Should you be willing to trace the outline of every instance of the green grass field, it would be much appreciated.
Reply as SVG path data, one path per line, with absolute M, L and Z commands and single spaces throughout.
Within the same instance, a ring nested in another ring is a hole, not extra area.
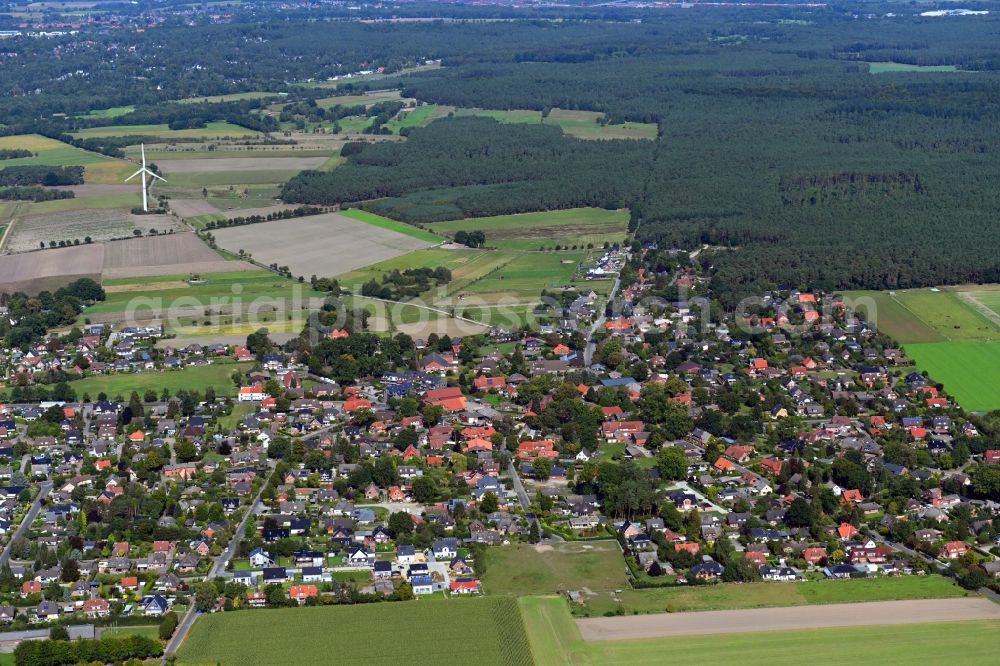
M 883 578 L 834 581 L 817 581 L 782 584 L 767 583 L 729 584 L 638 589 L 627 589 L 616 595 L 620 602 L 605 594 L 589 597 L 584 607 L 574 607 L 573 614 L 581 616 L 600 616 L 607 612 L 648 613 L 705 611 L 841 603 L 959 597 L 967 594 L 950 579 L 940 576 L 906 576 L 895 578 Z
M 896 73 L 921 72 L 952 72 L 959 71 L 955 65 L 917 65 L 889 62 L 872 62 L 867 64 L 869 65 L 869 74 Z
M 842 628 L 795 631 L 767 631 L 765 626 L 757 633 L 704 635 L 642 640 L 584 642 L 564 599 L 532 597 L 519 600 L 535 663 L 547 666 L 635 666 L 674 663 L 690 666 L 712 666 L 731 663 L 743 666 L 794 666 L 815 661 L 836 666 L 855 666 L 859 664 L 902 666 L 943 662 L 956 665 L 983 666 L 996 663 L 996 651 L 1000 641 L 1000 622 L 986 621 Z
M 874 320 L 880 330 L 904 345 L 907 355 L 913 359 L 920 370 L 926 370 L 934 381 L 942 383 L 947 391 L 966 409 L 980 411 L 1000 408 L 1000 389 L 993 380 L 1000 371 L 1000 292 L 995 285 L 899 291 L 892 295 L 880 292 L 848 292 L 845 296 L 855 303 L 867 300 L 875 307 L 859 307 L 859 314 L 870 321 Z
M 981 301 L 987 308 L 994 307 L 1000 308 L 1000 292 L 994 289 L 973 287 L 972 288 L 920 289 L 899 291 L 892 294 L 881 292 L 846 292 L 846 297 L 859 303 L 867 302 L 861 299 L 870 299 L 874 304 L 874 321 L 879 329 L 904 344 L 914 342 L 934 342 L 950 340 L 979 340 L 1000 338 L 1000 325 L 975 307 L 973 299 Z M 858 313 L 869 321 L 873 320 L 869 307 L 861 307 Z M 996 319 L 1000 322 L 1000 314 L 994 312 Z
M 490 117 L 502 123 L 551 124 L 561 127 L 567 135 L 587 139 L 655 139 L 657 135 L 657 125 L 649 123 L 626 123 L 618 125 L 601 125 L 596 121 L 603 114 L 596 112 L 552 109 L 548 117 L 543 119 L 541 111 L 531 110 L 496 110 L 472 108 L 448 108 L 457 116 L 479 116 Z
M 82 313 L 83 317 L 101 314 L 124 312 L 131 306 L 137 312 L 150 309 L 150 305 L 140 303 L 135 299 L 142 298 L 151 299 L 163 307 L 208 307 L 212 305 L 226 305 L 237 299 L 247 306 L 254 299 L 261 297 L 284 299 L 295 297 L 297 291 L 300 298 L 323 297 L 322 293 L 313 291 L 308 285 L 300 285 L 296 282 L 262 270 L 203 274 L 201 284 L 191 284 L 186 281 L 190 274 L 105 280 L 106 299 L 89 307 Z
M 595 591 L 608 591 L 627 588 L 629 585 L 625 574 L 626 564 L 617 542 L 609 540 L 573 543 L 569 542 L 546 546 L 515 545 L 488 549 L 487 554 L 487 570 L 482 579 L 484 591 L 489 594 L 522 596 L 552 594 L 562 591 L 575 590 L 585 587 Z
M 237 125 L 222 121 L 208 122 L 204 128 L 177 130 L 171 130 L 166 124 L 148 125 L 113 125 L 83 129 L 72 134 L 78 138 L 98 138 L 137 135 L 154 136 L 165 140 L 185 138 L 220 139 L 230 137 L 256 137 L 260 134 L 253 130 Z
M 627 210 L 612 211 L 596 208 L 576 208 L 565 210 L 538 212 L 467 219 L 433 223 L 431 229 L 452 236 L 459 231 L 482 231 L 486 234 L 487 246 L 513 250 L 537 250 L 541 247 L 549 248 L 558 243 L 564 246 L 577 245 L 581 247 L 591 244 L 601 248 L 605 242 L 622 242 L 626 237 L 629 214 Z
M 284 96 L 286 93 L 250 92 L 244 92 L 242 93 L 237 93 L 217 95 L 202 97 L 195 97 L 178 100 L 175 101 L 183 104 L 206 103 L 215 103 L 246 100 L 259 99 Z
M 80 116 L 82 118 L 92 118 L 111 119 L 123 116 L 133 112 L 136 108 L 130 105 L 128 106 L 119 106 L 96 110 L 92 110 Z
M 385 125 L 395 134 L 399 134 L 401 129 L 415 127 L 424 126 L 437 119 L 446 116 L 448 109 L 434 104 L 430 104 L 417 107 L 413 109 L 404 109 L 396 117 Z
M 387 91 L 368 95 L 350 95 L 336 96 L 318 99 L 316 104 L 321 108 L 328 108 L 336 106 L 343 106 L 347 107 L 356 106 L 363 104 L 368 106 L 381 102 L 401 100 L 401 96 L 399 91 Z
M 1000 408 L 1000 387 L 995 378 L 1000 375 L 1000 342 L 968 341 L 950 341 L 948 342 L 911 344 L 904 349 L 921 370 L 926 370 L 934 381 L 942 383 L 946 391 L 951 394 L 964 408 L 975 411 L 989 411 Z
M 132 163 L 74 147 L 59 141 L 38 135 L 14 135 L 0 138 L 0 149 L 10 149 L 21 148 L 35 152 L 34 156 L 3 161 L 3 167 L 26 165 L 67 166 L 85 166 L 84 178 L 87 183 L 118 184 L 136 169 Z
M 218 360 L 211 365 L 187 367 L 179 370 L 159 371 L 150 371 L 138 373 L 92 376 L 69 383 L 80 398 L 86 393 L 95 401 L 99 393 L 103 392 L 113 399 L 120 394 L 127 400 L 132 391 L 137 391 L 141 395 L 146 389 L 154 389 L 158 394 L 166 387 L 172 394 L 181 389 L 195 389 L 202 392 L 209 386 L 213 386 L 218 396 L 231 396 L 235 394 L 234 385 L 230 378 L 237 365 L 232 361 Z
M 423 599 L 407 602 L 246 611 L 202 615 L 177 654 L 177 663 L 182 665 L 221 664 L 237 666 L 322 664 L 331 663 L 380 665 L 399 661 L 416 666 L 464 666 L 472 660 L 481 666 L 527 666 L 532 663 L 531 651 L 516 602 L 512 599 L 494 598 L 468 599 Z
M 239 170 L 235 171 L 213 170 L 210 162 L 206 163 L 206 170 L 193 172 L 167 174 L 168 182 L 166 188 L 180 188 L 193 189 L 200 192 L 202 187 L 225 186 L 233 185 L 239 187 L 240 192 L 247 185 L 274 185 L 284 183 L 299 173 L 299 170 L 289 169 L 266 169 L 268 161 L 266 157 L 260 157 L 261 170 Z

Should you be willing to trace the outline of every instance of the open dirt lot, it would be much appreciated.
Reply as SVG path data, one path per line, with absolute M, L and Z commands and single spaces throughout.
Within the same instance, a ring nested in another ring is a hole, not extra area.
M 241 249 L 251 253 L 256 261 L 266 264 L 276 263 L 280 266 L 288 266 L 295 276 L 333 276 L 389 259 L 414 250 L 429 247 L 431 243 L 336 214 L 331 213 L 301 218 L 245 225 L 215 231 L 214 236 L 219 247 L 235 252 Z
M 971 620 L 1000 619 L 1000 606 L 980 597 L 946 599 L 878 602 L 742 610 L 678 613 L 617 617 L 588 618 L 576 621 L 584 640 L 591 641 L 645 639 L 689 635 L 719 634 L 857 626 L 909 624 Z
M 325 157 L 278 157 L 262 156 L 260 157 L 205 159 L 162 159 L 156 163 L 165 174 L 180 173 L 227 172 L 262 171 L 284 170 L 295 171 L 318 168 L 329 158 Z
M 83 277 L 99 280 L 103 263 L 104 251 L 103 245 L 96 244 L 19 254 L 0 256 L 0 292 L 11 293 L 21 291 L 33 295 L 45 290 L 53 291 L 70 282 Z

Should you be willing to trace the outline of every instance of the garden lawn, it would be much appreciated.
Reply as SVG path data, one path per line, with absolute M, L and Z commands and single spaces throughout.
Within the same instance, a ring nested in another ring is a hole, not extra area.
M 528 666 L 532 661 L 526 633 L 515 600 L 501 598 L 435 599 L 406 602 L 391 602 L 356 605 L 256 610 L 201 615 L 178 653 L 177 663 L 182 665 L 217 664 L 247 666 L 266 665 L 271 666 L 333 663 L 375 665 L 404 662 L 413 666 L 464 666 L 474 660 L 478 666 Z
M 535 662 L 540 665 L 609 666 L 659 665 L 667 662 L 695 666 L 735 663 L 741 666 L 799 666 L 813 655 L 827 666 L 855 666 L 860 663 L 884 666 L 906 666 L 943 662 L 956 665 L 978 666 L 996 663 L 996 648 L 1000 643 L 1000 622 L 984 621 L 843 628 L 796 631 L 762 631 L 755 633 L 707 635 L 625 641 L 584 642 L 567 609 L 567 602 L 561 598 L 524 598 L 519 601 Z
M 596 617 L 608 612 L 646 613 L 708 611 L 839 603 L 958 597 L 965 595 L 965 591 L 948 578 L 933 575 L 884 578 L 803 582 L 780 584 L 762 582 L 746 584 L 721 584 L 705 586 L 683 586 L 625 590 L 617 595 L 619 602 L 606 593 L 587 598 L 586 606 L 573 608 L 574 615 Z
M 627 588 L 629 584 L 625 576 L 626 565 L 618 543 L 612 540 L 605 541 L 573 542 L 535 546 L 523 544 L 492 548 L 486 552 L 487 568 L 482 580 L 485 593 L 519 596 L 549 594 L 585 588 L 595 591 L 608 591 Z

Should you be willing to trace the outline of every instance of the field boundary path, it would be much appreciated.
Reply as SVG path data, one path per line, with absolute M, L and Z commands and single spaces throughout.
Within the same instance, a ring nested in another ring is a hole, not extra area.
M 1000 620 L 1000 606 L 980 596 L 966 598 L 872 602 L 758 609 L 654 614 L 640 616 L 588 618 L 576 621 L 584 641 L 597 641 L 643 639 L 693 635 L 753 633 L 762 631 L 797 630 L 878 625 L 895 625 L 976 620 Z

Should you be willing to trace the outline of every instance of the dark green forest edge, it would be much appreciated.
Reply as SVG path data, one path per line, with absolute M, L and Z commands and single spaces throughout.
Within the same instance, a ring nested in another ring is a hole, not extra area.
M 522 20 L 503 25 L 458 22 L 417 24 L 295 23 L 295 11 L 281 14 L 286 23 L 254 24 L 251 9 L 236 11 L 234 24 L 187 27 L 184 39 L 210 67 L 181 72 L 188 50 L 167 48 L 181 28 L 170 25 L 130 37 L 139 47 L 109 65 L 93 52 L 91 77 L 60 80 L 40 94 L 14 96 L 0 101 L 7 133 L 37 131 L 53 136 L 106 121 L 74 115 L 96 107 L 134 104 L 137 111 L 115 119 L 119 124 L 204 122 L 221 118 L 267 132 L 275 120 L 261 113 L 267 99 L 218 104 L 159 105 L 163 100 L 244 90 L 288 92 L 287 102 L 301 102 L 335 93 L 291 82 L 323 78 L 378 61 L 393 73 L 435 57 L 443 68 L 401 76 L 392 83 L 422 102 L 495 109 L 576 109 L 602 112 L 604 122 L 656 122 L 660 127 L 657 141 L 585 141 L 564 136 L 557 126 L 502 125 L 488 119 L 444 118 L 425 128 L 411 128 L 406 143 L 352 145 L 345 164 L 331 173 L 306 172 L 285 185 L 283 197 L 299 204 L 357 203 L 409 223 L 585 205 L 630 208 L 637 241 L 689 248 L 708 243 L 738 250 L 714 254 L 715 292 L 724 303 L 778 284 L 828 289 L 911 287 L 947 283 L 1000 281 L 999 164 L 995 158 L 1000 130 L 1000 52 L 997 48 L 998 15 L 921 18 L 928 5 L 849 3 L 816 8 L 696 8 L 688 10 L 568 9 L 566 21 Z M 1 62 L 0 81 L 8 90 L 33 90 L 33 70 L 55 79 L 66 66 L 44 55 L 54 42 L 29 44 L 39 55 Z M 869 74 L 867 62 L 957 66 L 958 72 Z M 503 8 L 457 8 L 449 13 L 470 17 L 545 17 Z M 384 81 L 342 86 L 336 93 L 386 87 Z M 434 15 L 439 9 L 415 4 L 402 15 Z M 122 70 L 146 75 L 121 85 Z M 91 54 L 83 49 L 73 67 L 86 67 Z M 90 145 L 91 149 L 112 152 L 121 145 Z M 245 60 L 226 57 L 237 44 Z M 327 54 L 335 44 L 339 63 L 334 66 Z

